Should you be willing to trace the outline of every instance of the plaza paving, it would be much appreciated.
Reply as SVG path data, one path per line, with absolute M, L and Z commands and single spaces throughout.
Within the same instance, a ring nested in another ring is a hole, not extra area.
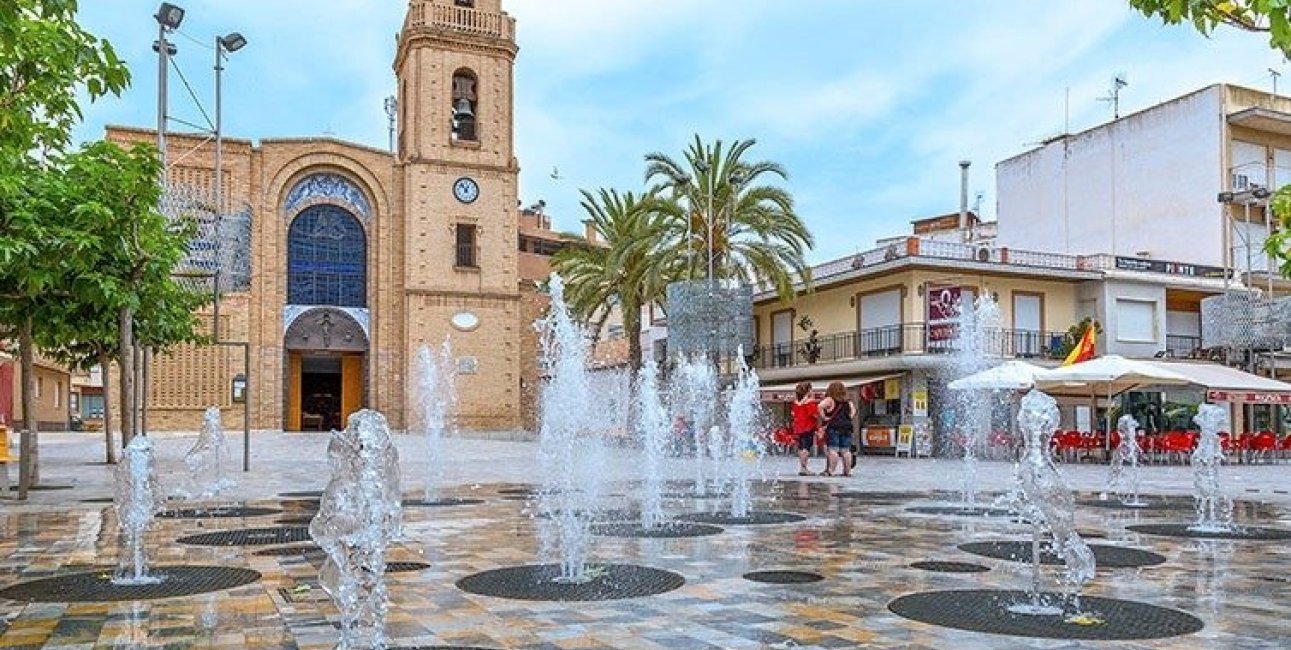
M 965 542 L 1027 539 L 1027 528 L 1008 519 L 923 515 L 906 508 L 947 499 L 937 491 L 958 488 L 959 464 L 947 461 L 862 458 L 855 478 L 799 478 L 794 458 L 768 458 L 755 508 L 805 515 L 802 522 L 763 526 L 727 526 L 716 536 L 673 540 L 596 537 L 593 550 L 597 561 L 636 564 L 674 571 L 686 579 L 683 587 L 660 595 L 628 600 L 568 603 L 508 600 L 465 593 L 453 583 L 480 571 L 544 561 L 536 533 L 546 522 L 532 516 L 530 503 L 514 491 L 535 481 L 536 443 L 462 439 L 447 445 L 453 461 L 442 486 L 444 495 L 482 499 L 474 506 L 405 509 L 406 539 L 390 551 L 389 560 L 428 563 L 423 570 L 390 574 L 392 646 L 468 646 L 523 649 L 664 648 L 1283 648 L 1291 610 L 1291 552 L 1286 543 L 1193 540 L 1143 535 L 1125 529 L 1132 524 L 1186 521 L 1190 509 L 1127 512 L 1083 505 L 1078 511 L 1078 527 L 1096 543 L 1154 551 L 1166 562 L 1143 568 L 1101 568 L 1088 594 L 1144 602 L 1188 612 L 1206 624 L 1199 633 L 1169 639 L 1107 642 L 1035 639 L 966 632 L 911 621 L 889 612 L 888 603 L 906 594 L 955 589 L 1022 589 L 1026 583 L 1025 565 L 968 554 L 957 547 Z M 250 568 L 263 574 L 257 583 L 209 594 L 140 602 L 45 604 L 0 600 L 0 648 L 332 648 L 336 641 L 336 610 L 317 586 L 317 554 L 262 555 L 263 546 L 208 547 L 176 543 L 181 536 L 244 527 L 273 527 L 308 520 L 309 501 L 278 496 L 283 492 L 318 490 L 326 484 L 325 434 L 255 434 L 252 473 L 238 473 L 234 499 L 284 512 L 243 519 L 157 519 L 147 538 L 155 565 L 192 564 Z M 57 434 L 45 436 L 42 482 L 71 489 L 34 492 L 28 504 L 0 500 L 0 586 L 114 563 L 118 539 L 111 505 L 84 501 L 111 497 L 111 469 L 100 465 L 102 441 L 94 434 Z M 1291 529 L 1290 463 L 1225 467 L 1224 480 L 1243 523 Z M 608 467 L 608 507 L 632 508 L 637 451 L 615 449 Z M 1188 467 L 1144 467 L 1145 494 L 1189 495 L 1192 481 Z M 189 436 L 157 436 L 161 473 L 168 490 L 177 487 Z M 398 435 L 406 494 L 423 487 L 420 439 Z M 768 569 L 801 570 L 823 575 L 820 582 L 779 586 L 745 580 L 744 573 Z M 1069 484 L 1089 499 L 1103 484 L 1106 466 L 1064 465 Z M 985 462 L 981 468 L 981 489 L 997 493 L 1010 487 L 1011 465 Z M 923 559 L 975 563 L 990 569 L 979 573 L 937 573 L 908 566 Z M 666 503 L 670 515 L 725 508 L 725 500 L 677 498 Z M 677 480 L 691 476 L 689 460 L 670 460 L 664 473 Z M 240 442 L 234 437 L 234 457 L 240 460 Z

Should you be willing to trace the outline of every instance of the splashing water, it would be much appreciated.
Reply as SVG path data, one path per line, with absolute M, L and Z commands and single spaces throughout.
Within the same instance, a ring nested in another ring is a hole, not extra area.
M 748 368 L 744 360 L 743 347 L 739 346 L 737 353 L 739 364 L 738 376 L 729 397 L 727 423 L 730 437 L 733 474 L 733 488 L 730 513 L 732 517 L 741 518 L 749 516 L 752 500 L 749 483 L 766 452 L 765 444 L 759 433 L 759 413 L 760 409 L 759 382 L 756 372 Z
M 557 581 L 575 583 L 586 582 L 595 578 L 588 571 L 589 528 L 597 503 L 602 481 L 604 440 L 592 434 L 595 414 L 588 406 L 590 391 L 586 366 L 587 352 L 584 334 L 573 319 L 564 298 L 564 285 L 560 275 L 552 274 L 549 285 L 551 302 L 549 313 L 542 325 L 543 354 L 550 377 L 542 394 L 539 442 L 539 455 L 543 482 L 538 501 L 538 511 L 555 523 L 553 532 L 549 526 L 543 533 L 543 548 L 556 548 L 562 571 Z
M 451 435 L 455 429 L 457 404 L 456 370 L 450 338 L 446 337 L 437 350 L 425 345 L 419 349 L 415 360 L 413 393 L 415 421 L 426 443 L 426 470 L 424 498 L 427 503 L 437 499 L 437 485 L 442 482 L 446 467 L 443 450 L 443 440 L 446 434 Z
M 190 474 L 188 483 L 181 493 L 187 498 L 213 498 L 236 484 L 232 479 L 224 475 L 224 469 L 228 456 L 227 441 L 222 427 L 220 408 L 210 407 L 204 412 L 203 423 L 197 441 L 185 456 L 184 462 Z
M 320 510 L 309 526 L 310 536 L 328 555 L 319 575 L 319 583 L 335 603 L 340 613 L 340 650 L 366 650 L 386 647 L 385 622 L 388 610 L 388 595 L 385 583 L 385 552 L 390 542 L 402 534 L 402 511 L 398 454 L 392 443 L 386 418 L 377 411 L 361 410 L 350 417 L 346 429 L 332 433 L 327 452 L 332 475 L 320 501 Z
M 1137 439 L 1138 421 L 1128 414 L 1120 417 L 1117 424 L 1120 441 L 1114 453 L 1109 471 L 1109 476 L 1107 490 L 1101 497 L 1105 499 L 1108 493 L 1116 492 L 1124 478 L 1125 466 L 1129 465 L 1129 492 L 1121 492 L 1121 500 L 1124 505 L 1131 507 L 1144 507 L 1148 505 L 1140 499 L 1140 483 L 1139 466 L 1141 451 Z
M 717 393 L 717 376 L 714 366 L 703 356 L 696 355 L 681 359 L 677 364 L 671 384 L 672 405 L 675 416 L 684 420 L 691 439 L 686 443 L 694 449 L 695 458 L 692 465 L 695 494 L 702 494 L 707 491 L 709 432 L 715 419 L 715 397 Z
M 1219 468 L 1224 458 L 1219 432 L 1228 428 L 1228 409 L 1223 406 L 1212 404 L 1201 404 L 1193 420 L 1200 427 L 1200 438 L 1192 456 L 1192 465 L 1194 472 L 1195 504 L 1197 515 L 1196 523 L 1188 529 L 1199 532 L 1228 532 L 1233 530 L 1231 498 L 1224 493 L 1219 482 Z
M 641 526 L 646 529 L 652 529 L 663 523 L 663 493 L 662 466 L 669 429 L 666 410 L 660 396 L 657 365 L 653 357 L 648 355 L 639 372 L 637 384 L 638 433 L 645 452 L 645 459 L 642 469 L 644 475 L 641 499 Z
M 1029 593 L 1029 602 L 1016 604 L 1008 608 L 1013 613 L 1033 615 L 1057 615 L 1063 612 L 1062 608 L 1046 604 L 1041 595 L 1041 537 L 1044 532 L 1050 533 L 1053 552 L 1061 558 L 1065 566 L 1061 581 L 1067 589 L 1067 596 L 1079 614 L 1081 588 L 1095 576 L 1096 563 L 1092 552 L 1075 529 L 1074 499 L 1053 462 L 1049 452 L 1049 442 L 1059 423 L 1059 413 L 1055 399 L 1042 392 L 1033 389 L 1022 400 L 1017 422 L 1025 438 L 1024 454 L 1017 464 L 1018 502 L 1015 506 L 1032 524 L 1032 551 L 1033 555 L 1032 578 Z
M 114 501 L 118 515 L 118 525 L 124 543 L 112 583 L 116 585 L 132 585 L 155 584 L 161 581 L 160 577 L 150 576 L 144 546 L 144 535 L 157 513 L 163 506 L 165 499 L 158 483 L 154 459 L 154 447 L 152 441 L 145 435 L 135 435 L 126 447 L 122 460 L 115 470 L 115 486 Z
M 952 377 L 963 377 L 985 370 L 995 364 L 1001 353 L 999 337 L 1001 322 L 1001 315 L 998 303 L 988 293 L 976 299 L 975 303 L 959 306 L 956 346 L 947 363 Z M 952 391 L 950 417 L 953 424 L 953 434 L 963 447 L 963 460 L 960 491 L 963 504 L 970 506 L 976 504 L 978 487 L 978 454 L 989 432 L 993 405 L 998 398 L 992 391 L 978 390 Z

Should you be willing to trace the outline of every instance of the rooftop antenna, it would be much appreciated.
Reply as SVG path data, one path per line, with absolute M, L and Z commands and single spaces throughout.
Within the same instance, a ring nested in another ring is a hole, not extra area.
M 1129 85 L 1124 72 L 1115 75 L 1112 81 L 1112 85 L 1107 96 L 1096 98 L 1100 101 L 1108 102 L 1112 105 L 1114 114 L 1114 119 L 1119 119 L 1119 97 L 1121 89 Z
M 976 191 L 973 209 L 973 213 L 980 219 L 982 219 L 981 209 L 984 198 L 984 191 Z
M 1272 84 L 1272 94 L 1276 96 L 1278 93 L 1278 81 L 1281 73 L 1272 67 L 1268 68 L 1268 72 L 1271 78 Z
M 562 177 L 560 173 L 558 167 L 554 166 L 550 174 L 550 178 L 557 181 L 563 180 L 563 175 Z

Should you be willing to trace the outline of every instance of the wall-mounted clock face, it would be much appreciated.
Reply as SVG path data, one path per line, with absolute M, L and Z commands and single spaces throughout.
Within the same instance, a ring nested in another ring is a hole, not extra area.
M 453 188 L 453 192 L 456 199 L 463 203 L 469 204 L 474 202 L 479 197 L 479 187 L 474 179 L 467 177 L 462 177 L 455 182 Z

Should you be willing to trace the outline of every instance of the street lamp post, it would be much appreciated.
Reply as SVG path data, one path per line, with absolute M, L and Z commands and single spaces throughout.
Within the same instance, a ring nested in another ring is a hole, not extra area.
M 227 35 L 215 37 L 215 58 L 214 67 L 215 89 L 215 102 L 214 135 L 215 142 L 213 182 L 214 206 L 215 270 L 213 291 L 215 300 L 213 305 L 214 319 L 212 330 L 215 341 L 220 341 L 220 275 L 222 260 L 222 247 L 220 241 L 219 225 L 224 211 L 222 153 L 223 155 L 222 102 L 222 83 L 223 61 L 227 53 L 237 52 L 247 44 L 247 40 L 239 32 L 233 32 Z

